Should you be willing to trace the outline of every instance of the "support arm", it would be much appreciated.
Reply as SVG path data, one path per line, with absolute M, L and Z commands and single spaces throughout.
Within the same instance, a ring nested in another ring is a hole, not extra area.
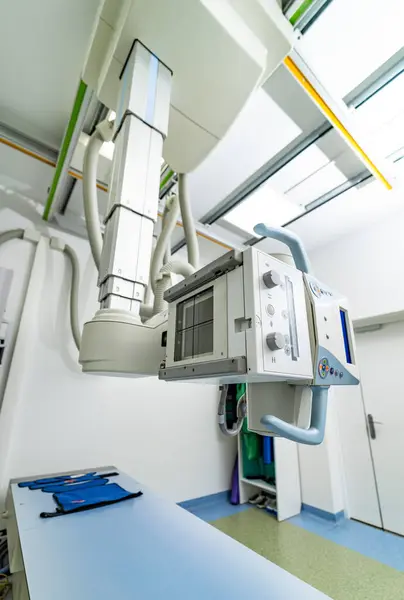
M 312 407 L 310 427 L 307 429 L 303 429 L 291 424 L 271 415 L 264 415 L 260 420 L 263 425 L 271 432 L 277 434 L 290 440 L 299 443 L 311 445 L 318 445 L 322 443 L 324 438 L 326 421 L 328 393 L 329 386 L 314 386 L 312 389 Z

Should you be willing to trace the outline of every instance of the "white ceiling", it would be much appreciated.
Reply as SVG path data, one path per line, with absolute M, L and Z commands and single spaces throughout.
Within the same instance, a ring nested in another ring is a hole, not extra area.
M 0 0 L 0 60 L 1 68 L 0 97 L 0 120 L 31 137 L 57 149 L 59 148 L 72 107 L 93 24 L 100 0 Z
M 47 197 L 47 189 L 53 176 L 54 168 L 0 143 L 0 190 L 10 196 L 20 196 L 43 205 Z
M 34 138 L 58 149 L 69 117 L 99 0 L 12 0 L 0 0 L 0 57 L 8 57 L 1 61 L 0 120 Z M 194 215 L 199 219 L 220 202 L 272 157 L 300 135 L 307 134 L 324 121 L 323 117 L 284 68 L 280 67 L 263 89 L 254 94 L 226 136 L 197 170 L 190 175 L 189 186 Z M 384 192 L 370 193 L 367 185 L 362 195 L 357 190 L 341 196 L 298 221 L 292 228 L 301 235 L 309 249 L 319 247 L 336 238 L 374 222 L 395 209 L 398 195 L 385 196 Z M 273 177 L 269 183 L 277 192 L 288 194 L 288 199 L 296 205 L 312 200 L 323 192 L 322 183 L 330 189 L 351 175 L 341 141 L 335 132 L 330 132 L 316 145 L 307 150 Z M 10 199 L 14 198 L 21 202 L 44 202 L 55 169 L 0 144 L 0 191 Z M 228 239 L 230 243 L 241 244 L 250 237 L 248 232 L 227 224 L 224 219 L 209 228 L 213 235 Z M 323 68 L 322 56 L 316 54 L 323 15 L 309 32 L 308 38 L 319 69 Z M 77 181 L 68 208 L 69 212 L 82 217 L 82 185 Z M 328 60 L 337 47 L 333 36 L 324 40 L 320 40 L 324 48 L 335 48 L 327 53 Z M 98 192 L 102 214 L 106 204 L 106 193 Z M 174 242 L 183 238 L 182 228 L 176 227 Z M 333 26 L 328 17 L 322 22 L 330 34 Z M 325 14 L 334 6 L 341 6 L 349 0 L 335 0 Z M 308 167 L 317 177 L 316 190 Z M 262 219 L 259 204 L 256 217 L 257 222 Z

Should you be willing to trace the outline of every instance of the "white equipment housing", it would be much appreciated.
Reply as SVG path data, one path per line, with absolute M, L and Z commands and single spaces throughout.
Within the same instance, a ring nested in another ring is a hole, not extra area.
M 282 262 L 255 248 L 250 248 L 242 252 L 231 252 L 206 268 L 216 278 L 183 295 L 183 290 L 191 288 L 189 278 L 168 290 L 166 299 L 170 301 L 168 321 L 168 339 L 166 367 L 160 376 L 169 379 L 220 377 L 215 382 L 237 381 L 242 382 L 299 380 L 306 382 L 311 381 L 313 372 L 308 323 L 306 313 L 305 291 L 302 273 L 295 268 Z M 197 273 L 194 278 L 195 286 L 198 281 Z M 269 281 L 268 273 L 272 275 L 273 280 Z M 205 268 L 198 273 L 203 275 Z
M 357 368 L 354 363 L 353 330 L 349 319 L 346 301 L 317 282 L 314 278 L 287 264 L 255 248 L 249 248 L 242 252 L 232 251 L 168 290 L 164 296 L 169 303 L 166 367 L 160 371 L 160 378 L 169 380 L 200 379 L 216 383 L 237 382 L 284 382 L 323 385 L 332 384 L 349 384 L 357 382 Z M 341 320 L 341 312 L 345 318 L 344 325 Z
M 300 242 L 290 233 L 260 225 L 259 233 L 285 242 L 292 250 L 297 269 L 252 247 L 242 252 L 233 251 L 167 290 L 163 298 L 169 303 L 168 318 L 164 311 L 143 323 L 149 274 L 153 232 L 157 217 L 161 155 L 173 170 L 182 174 L 193 170 L 223 137 L 255 89 L 264 83 L 293 47 L 294 32 L 276 0 L 107 0 L 103 1 L 82 77 L 107 107 L 116 111 L 112 137 L 115 143 L 114 160 L 101 256 L 97 260 L 100 309 L 84 327 L 79 358 L 84 372 L 138 376 L 157 375 L 166 380 L 225 382 L 248 382 L 250 419 L 256 418 L 250 410 L 260 410 L 259 422 L 270 432 L 302 443 L 321 444 L 324 434 L 329 384 L 357 384 L 353 335 L 346 304 L 308 275 L 308 261 Z M 302 395 L 295 386 L 312 386 L 310 428 L 302 429 Z M 110 125 L 99 124 L 96 135 L 110 139 Z
M 164 160 L 177 172 L 190 172 L 200 163 L 224 135 L 246 102 L 253 90 L 263 84 L 290 51 L 294 40 L 293 28 L 283 14 L 276 0 L 104 0 L 85 64 L 82 78 L 96 93 L 100 101 L 119 115 L 120 77 L 135 40 L 139 40 L 173 72 L 169 127 L 163 150 Z
M 226 383 L 248 382 L 247 405 L 249 429 L 267 435 L 280 435 L 301 443 L 318 444 L 323 440 L 327 407 L 327 392 L 330 385 L 358 385 L 353 332 L 345 299 L 323 286 L 313 277 L 252 247 L 242 252 L 233 251 L 168 290 L 164 296 L 169 303 L 166 362 L 159 375 L 164 380 L 191 380 Z

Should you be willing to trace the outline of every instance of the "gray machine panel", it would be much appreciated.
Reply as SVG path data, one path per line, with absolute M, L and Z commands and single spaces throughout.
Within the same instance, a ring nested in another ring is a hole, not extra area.
M 242 356 L 233 358 L 206 362 L 189 365 L 176 366 L 160 369 L 159 374 L 159 379 L 168 380 L 175 380 L 194 379 L 212 376 L 210 377 L 229 375 L 244 375 L 247 371 L 247 364 L 246 357 Z
M 214 280 L 228 272 L 243 264 L 243 252 L 236 250 L 231 250 L 208 265 L 202 268 L 195 273 L 167 290 L 164 295 L 164 299 L 170 303 L 209 282 Z

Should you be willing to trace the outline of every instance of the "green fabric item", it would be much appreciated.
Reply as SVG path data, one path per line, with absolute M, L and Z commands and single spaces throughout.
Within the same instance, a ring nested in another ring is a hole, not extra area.
M 259 436 L 255 433 L 251 432 L 250 433 L 248 429 L 247 418 L 245 418 L 242 428 L 242 432 L 241 433 L 242 437 L 243 449 L 243 456 L 249 461 L 254 461 L 259 459 L 260 455 L 260 451 Z
M 248 420 L 246 416 L 244 420 L 241 432 L 242 456 L 242 477 L 266 477 L 275 478 L 275 461 L 268 465 L 264 464 L 263 459 L 262 436 L 248 430 Z M 242 395 L 246 393 L 246 384 L 237 384 L 237 399 L 241 398 Z

